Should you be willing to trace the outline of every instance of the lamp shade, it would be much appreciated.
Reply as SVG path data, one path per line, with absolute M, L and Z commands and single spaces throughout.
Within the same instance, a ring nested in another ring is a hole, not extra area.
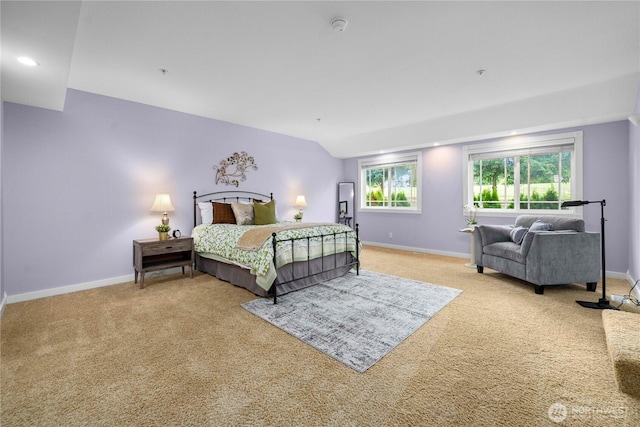
M 172 203 L 169 195 L 164 193 L 159 193 L 161 194 L 157 194 L 154 202 L 150 210 L 154 212 L 165 212 L 174 211 L 175 209 Z
M 296 197 L 295 206 L 298 207 L 306 207 L 307 205 L 304 195 L 299 195 Z
M 591 203 L 588 201 L 582 201 L 578 200 L 576 201 L 566 201 L 561 204 L 561 207 L 572 207 L 585 205 Z

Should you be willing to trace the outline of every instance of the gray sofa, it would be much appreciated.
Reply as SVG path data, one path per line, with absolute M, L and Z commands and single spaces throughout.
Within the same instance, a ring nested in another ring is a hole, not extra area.
M 578 283 L 586 283 L 588 291 L 595 291 L 597 283 L 600 279 L 600 233 L 585 232 L 584 221 L 580 219 L 568 218 L 561 216 L 546 216 L 520 215 L 513 226 L 485 225 L 476 226 L 474 232 L 474 255 L 478 273 L 482 273 L 486 267 L 534 284 L 536 294 L 543 294 L 545 286 Z M 535 229 L 552 229 L 548 231 L 540 231 Z

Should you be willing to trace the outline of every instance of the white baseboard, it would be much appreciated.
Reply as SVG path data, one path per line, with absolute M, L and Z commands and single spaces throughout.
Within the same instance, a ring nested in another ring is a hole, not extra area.
M 5 297 L 7 304 L 31 300 L 80 291 L 134 281 L 134 274 L 77 284 L 42 290 L 13 295 Z M 169 274 L 181 272 L 181 267 L 177 267 L 164 270 L 150 272 L 145 274 L 145 279 L 163 274 Z
M 134 281 L 134 274 L 123 276 L 66 286 L 30 292 L 8 296 L 5 291 L 0 304 L 0 315 L 1 317 L 5 307 L 8 304 L 31 300 L 96 288 Z M 431 250 L 428 249 L 363 241 L 363 245 L 402 250 L 420 253 L 431 254 L 466 259 L 470 258 L 469 254 L 454 252 Z M 607 271 L 607 277 L 627 280 L 632 287 L 635 282 L 628 272 L 624 273 L 613 272 Z M 152 277 L 157 274 L 170 274 L 176 272 L 181 272 L 180 267 L 169 269 L 158 272 L 147 273 L 145 277 Z M 640 299 L 640 288 L 637 287 L 633 290 L 637 298 Z
M 394 249 L 423 253 L 461 258 L 470 259 L 470 254 L 442 251 L 432 250 L 421 248 L 408 247 L 404 246 L 387 244 L 375 242 L 366 242 L 362 241 L 362 245 L 366 245 L 380 247 Z M 611 271 L 606 271 L 606 277 L 619 279 L 626 280 L 630 280 L 628 273 L 615 272 Z M 631 283 L 634 284 L 633 280 Z
M 470 258 L 470 254 L 459 253 L 455 252 L 441 251 L 412 247 L 396 245 L 393 245 L 375 242 L 368 242 L 362 241 L 362 245 L 366 245 L 394 249 L 409 251 L 413 252 L 431 254 L 444 256 L 448 256 L 458 258 L 466 258 L 468 261 Z
M 83 283 L 48 289 L 12 295 L 7 298 L 7 303 L 15 303 L 42 298 L 69 293 L 112 285 L 132 281 L 134 280 L 134 274 L 129 275 Z
M 0 317 L 1 317 L 5 307 L 7 303 L 7 294 L 5 291 L 3 294 L 2 300 L 0 303 Z
M 626 273 L 616 272 L 611 271 L 607 271 L 606 275 L 608 278 L 612 278 L 626 280 L 628 279 L 628 277 Z
M 636 299 L 640 300 L 640 290 L 639 285 L 640 287 L 640 282 L 635 288 L 633 287 L 636 282 L 637 279 L 633 280 L 635 279 L 630 275 L 629 271 L 627 271 L 626 277 L 625 277 L 629 283 L 630 287 L 634 290 L 632 291 L 634 294 Z

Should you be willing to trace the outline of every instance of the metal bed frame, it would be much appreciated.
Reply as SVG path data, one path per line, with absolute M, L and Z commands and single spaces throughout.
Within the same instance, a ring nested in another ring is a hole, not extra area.
M 287 239 L 278 239 L 277 233 L 272 233 L 273 261 L 275 267 L 276 263 L 278 242 L 290 242 L 293 260 L 295 258 L 295 241 L 307 240 L 307 261 L 300 261 L 296 263 L 307 263 L 307 275 L 296 276 L 294 262 L 281 267 L 280 270 L 290 265 L 292 279 L 281 281 L 278 275 L 268 292 L 273 298 L 273 302 L 277 305 L 277 287 L 289 283 L 303 279 L 318 276 L 322 274 L 350 266 L 355 268 L 358 276 L 360 268 L 359 253 L 359 226 L 355 223 L 355 258 L 349 259 L 350 252 L 345 250 L 344 255 L 344 264 L 338 266 L 339 257 L 344 253 L 336 253 L 338 239 L 343 235 L 346 248 L 350 231 L 339 232 Z M 194 228 L 197 224 L 197 217 L 198 199 L 211 202 L 218 201 L 223 203 L 249 201 L 267 198 L 273 201 L 273 192 L 268 195 L 254 192 L 240 191 L 231 191 L 215 192 L 199 195 L 194 190 L 193 195 L 193 220 Z M 309 248 L 311 239 L 321 239 L 322 254 L 319 258 L 321 269 L 315 273 L 310 273 L 312 260 L 309 255 Z M 324 256 L 325 244 L 324 238 L 329 236 L 333 236 L 333 254 Z M 333 267 L 324 264 L 327 257 L 333 257 Z

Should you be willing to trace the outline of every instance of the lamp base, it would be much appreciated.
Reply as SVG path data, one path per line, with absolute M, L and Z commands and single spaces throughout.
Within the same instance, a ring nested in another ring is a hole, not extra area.
M 616 307 L 612 306 L 606 298 L 600 298 L 598 302 L 579 301 L 575 301 L 583 307 L 595 309 L 601 309 L 620 310 Z

